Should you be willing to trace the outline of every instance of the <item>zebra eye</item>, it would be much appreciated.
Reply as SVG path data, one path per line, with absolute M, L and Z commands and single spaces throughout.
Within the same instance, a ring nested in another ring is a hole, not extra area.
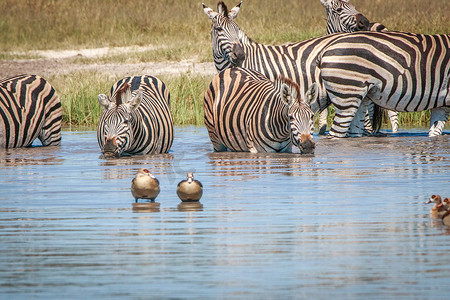
M 215 25 L 214 28 L 215 31 L 218 32 L 222 31 L 223 30 L 222 27 L 221 27 L 217 25 Z
M 337 8 L 336 11 L 338 13 L 340 13 L 344 10 L 341 8 Z

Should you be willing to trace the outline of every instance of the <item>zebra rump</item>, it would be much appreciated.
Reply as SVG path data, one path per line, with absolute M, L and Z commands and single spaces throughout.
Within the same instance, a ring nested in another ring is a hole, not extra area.
M 56 146 L 61 144 L 61 128 L 62 110 L 60 100 L 54 88 L 44 78 L 34 75 L 27 75 L 23 74 L 0 80 L 0 148 L 7 148 L 26 147 L 31 146 L 35 139 L 39 138 L 43 146 Z
M 205 116 L 205 124 L 215 151 L 270 152 L 292 152 L 292 145 L 298 147 L 302 153 L 314 153 L 315 144 L 312 140 L 313 114 L 309 107 L 299 96 L 298 85 L 292 81 L 283 77 L 279 78 L 273 82 L 260 73 L 252 70 L 235 67 L 224 71 L 215 76 L 205 94 L 204 102 Z
M 316 81 L 320 86 L 319 107 L 331 101 L 336 106 L 336 116 L 330 134 L 331 136 L 342 137 L 346 136 L 348 127 L 359 107 L 366 105 L 372 101 L 383 108 L 403 112 L 431 110 L 437 120 L 432 120 L 432 128 L 440 135 L 450 110 L 450 35 L 426 35 L 396 32 L 360 32 L 362 33 L 343 34 L 328 44 L 323 50 L 318 60 L 316 76 Z
M 159 79 L 152 76 L 145 75 L 124 78 L 116 82 L 111 88 L 109 97 L 103 94 L 98 95 L 99 102 L 103 109 L 99 122 L 97 130 L 97 137 L 99 146 L 103 154 L 108 157 L 113 156 L 117 157 L 123 154 L 140 154 L 167 153 L 171 147 L 173 140 L 173 121 L 170 109 L 170 94 L 165 84 Z

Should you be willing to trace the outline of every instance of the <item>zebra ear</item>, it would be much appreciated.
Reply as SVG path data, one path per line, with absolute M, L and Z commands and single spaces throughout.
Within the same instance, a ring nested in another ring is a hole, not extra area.
M 310 104 L 316 101 L 317 101 L 318 95 L 318 90 L 317 83 L 313 83 L 309 88 L 306 93 L 305 96 L 305 102 L 310 106 L 312 105 Z
M 329 7 L 331 4 L 331 0 L 320 0 L 320 1 L 324 7 Z
M 98 97 L 99 104 L 104 108 L 102 109 L 109 109 L 111 104 L 112 104 L 109 100 L 107 96 L 104 94 L 99 94 Z
M 143 96 L 143 95 L 142 91 L 138 90 L 136 94 L 129 100 L 128 104 L 131 109 L 134 110 L 138 107 L 142 100 Z
M 228 14 L 229 19 L 231 19 L 231 20 L 237 17 L 238 13 L 239 13 L 240 7 L 242 3 L 242 0 L 240 3 L 233 8 L 231 10 Z
M 203 3 L 202 2 L 203 8 L 203 9 L 206 15 L 212 20 L 218 15 L 218 13 L 214 11 L 212 11 L 214 10 L 208 7 Z
M 296 97 L 296 95 L 293 95 L 293 90 L 288 84 L 284 83 L 283 83 L 281 87 L 281 93 L 280 93 L 282 101 L 289 107 L 290 107 L 294 104 Z

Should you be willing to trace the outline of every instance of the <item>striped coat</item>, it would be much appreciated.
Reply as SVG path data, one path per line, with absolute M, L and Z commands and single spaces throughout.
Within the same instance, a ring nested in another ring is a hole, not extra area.
M 214 77 L 206 93 L 204 101 L 205 115 L 205 124 L 215 151 L 223 151 L 227 150 L 249 152 L 291 152 L 293 145 L 299 148 L 302 153 L 314 153 L 314 147 L 311 132 L 313 124 L 313 114 L 310 108 L 300 97 L 297 84 L 283 77 L 279 78 L 273 82 L 260 73 L 255 71 L 236 67 L 227 69 Z
M 360 77 L 360 71 L 365 72 L 362 63 L 349 59 L 334 69 L 336 79 L 343 77 L 348 78 L 347 82 L 343 85 L 344 89 L 339 90 L 339 84 L 332 87 L 327 85 L 332 84 L 331 79 L 327 83 L 323 82 L 320 75 L 326 65 L 319 66 L 324 53 L 330 45 L 346 48 L 350 54 L 358 45 L 370 49 L 364 54 L 377 53 L 371 56 L 370 68 L 382 70 L 390 49 L 396 51 L 399 47 L 395 46 L 397 42 L 406 44 L 416 41 L 416 45 L 411 47 L 405 46 L 405 52 L 399 55 L 406 55 L 405 59 L 414 58 L 415 66 L 404 65 L 408 68 L 413 67 L 418 68 L 420 72 L 411 72 L 407 83 L 409 87 L 395 87 L 399 89 L 420 90 L 429 82 L 446 82 L 445 67 L 448 63 L 448 35 L 426 36 L 403 33 L 379 32 L 339 33 L 320 37 L 297 43 L 291 43 L 278 46 L 263 45 L 253 41 L 245 34 L 233 20 L 238 15 L 240 4 L 228 12 L 224 7 L 224 3 L 219 3 L 219 12 L 215 12 L 204 5 L 204 12 L 212 21 L 211 31 L 216 69 L 229 67 L 238 63 L 245 68 L 259 71 L 272 80 L 281 74 L 294 80 L 300 86 L 300 95 L 305 96 L 307 90 L 315 83 L 319 84 L 319 101 L 312 106 L 314 113 L 321 111 L 334 101 L 340 105 L 337 109 L 337 116 L 328 135 L 338 137 L 344 137 L 352 134 L 359 135 L 363 133 L 364 128 L 358 128 L 358 132 L 349 132 L 349 127 L 356 114 L 356 120 L 363 121 L 365 117 L 366 106 L 372 100 L 377 103 L 369 94 L 358 94 L 355 101 L 338 101 L 337 96 L 354 98 L 350 91 L 365 85 L 363 81 L 351 81 L 351 76 Z M 429 95 L 430 91 L 426 90 L 423 95 L 424 99 L 419 99 L 418 94 L 413 95 L 409 92 L 400 99 L 401 105 L 394 100 L 384 107 L 387 101 L 379 102 L 383 108 L 401 111 L 404 103 L 416 103 L 416 110 L 431 106 L 422 104 Z M 441 118 L 436 121 L 437 135 L 443 126 L 443 120 L 448 113 L 442 107 L 444 102 L 439 99 L 435 104 Z M 338 62 L 341 58 L 328 50 L 327 63 Z M 383 43 L 376 49 L 370 40 L 377 35 Z M 380 76 L 376 71 L 365 75 L 366 79 L 375 76 Z M 240 58 L 233 54 L 237 48 L 243 55 L 244 59 Z M 393 59 L 400 59 L 396 53 L 392 52 Z M 417 41 L 421 41 L 425 48 L 418 45 Z M 345 37 L 347 44 L 340 43 Z M 433 73 L 428 70 L 440 70 Z M 369 39 L 361 39 L 365 35 Z M 382 74 L 388 78 L 390 74 Z
M 43 146 L 56 146 L 61 144 L 61 128 L 62 110 L 60 100 L 54 88 L 44 79 L 35 75 L 18 75 L 12 77 L 0 80 L 0 148 L 4 148 L 27 147 L 32 145 L 33 141 L 37 138 L 40 140 Z
M 99 102 L 103 109 L 99 122 L 97 130 L 97 136 L 99 147 L 106 156 L 119 156 L 123 154 L 138 154 L 167 153 L 172 145 L 173 139 L 173 121 L 170 109 L 170 94 L 165 84 L 156 77 L 144 75 L 124 78 L 115 83 L 111 88 L 109 97 L 103 94 L 98 95 Z

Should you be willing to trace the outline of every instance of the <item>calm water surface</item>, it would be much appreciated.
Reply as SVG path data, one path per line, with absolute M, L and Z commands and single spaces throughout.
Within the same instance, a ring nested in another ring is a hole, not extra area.
M 450 230 L 429 216 L 430 205 L 423 204 L 432 193 L 450 196 L 450 135 L 429 139 L 423 130 L 405 132 L 383 138 L 359 138 L 340 140 L 317 139 L 316 155 L 307 157 L 296 154 L 213 153 L 205 128 L 178 127 L 171 154 L 127 157 L 111 160 L 101 159 L 95 132 L 64 132 L 62 147 L 0 150 L 0 298 L 7 298 L 178 298 L 292 299 L 309 298 L 420 298 L 447 299 L 450 279 Z M 132 211 L 131 180 L 139 167 L 148 167 L 160 180 L 159 208 L 146 212 Z M 204 185 L 203 208 L 182 207 L 176 195 L 176 184 L 191 170 Z

